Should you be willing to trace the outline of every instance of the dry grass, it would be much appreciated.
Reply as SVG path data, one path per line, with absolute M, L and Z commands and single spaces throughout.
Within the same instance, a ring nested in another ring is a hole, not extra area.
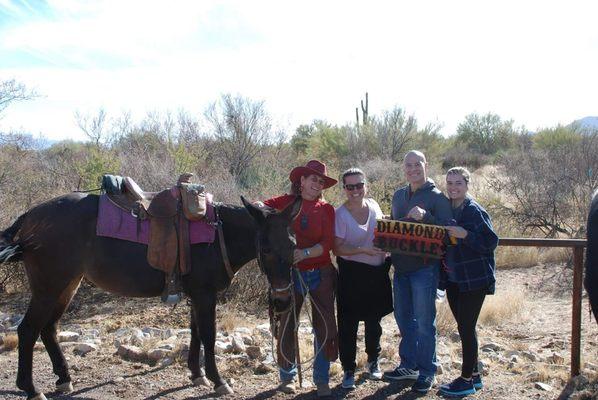
M 241 313 L 237 309 L 233 307 L 229 304 L 226 308 L 226 312 L 222 312 L 218 314 L 218 323 L 217 325 L 219 330 L 229 333 L 233 332 L 235 328 L 247 325 L 247 319 L 243 317 Z
M 389 360 L 397 361 L 399 360 L 398 353 L 398 341 L 390 341 L 390 344 L 385 344 L 385 342 L 381 343 L 382 347 L 381 349 L 380 358 L 385 358 Z
M 9 334 L 3 337 L 0 337 L 0 352 L 4 352 L 11 351 L 17 348 L 18 346 L 18 336 L 15 334 Z
M 499 325 L 508 320 L 521 316 L 522 313 L 526 304 L 524 293 L 522 291 L 513 289 L 507 289 L 492 296 L 487 296 L 481 311 L 479 318 L 479 322 L 484 325 Z
M 567 263 L 572 257 L 572 253 L 571 249 L 567 248 L 558 248 L 555 247 L 551 248 L 545 248 L 541 253 L 540 258 L 542 262 L 546 264 L 551 263 L 558 264 Z
M 449 306 L 448 301 L 445 301 L 437 305 L 437 309 L 436 324 L 438 335 L 443 336 L 447 336 L 456 331 L 457 328 L 456 323 Z
M 527 268 L 535 266 L 539 264 L 541 259 L 539 249 L 534 247 L 505 247 L 503 246 L 498 248 L 495 254 L 496 258 L 496 264 L 497 268 Z

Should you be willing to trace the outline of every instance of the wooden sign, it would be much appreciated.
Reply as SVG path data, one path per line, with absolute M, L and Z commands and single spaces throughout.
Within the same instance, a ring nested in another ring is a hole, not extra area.
M 389 252 L 417 256 L 425 258 L 435 258 L 440 259 L 444 257 L 446 245 L 456 245 L 457 239 L 449 236 L 448 231 L 442 226 L 433 225 L 402 221 L 378 219 L 375 233 L 374 246 Z

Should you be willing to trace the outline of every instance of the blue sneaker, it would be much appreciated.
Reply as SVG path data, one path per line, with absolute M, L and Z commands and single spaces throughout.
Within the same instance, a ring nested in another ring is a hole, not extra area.
M 473 374 L 472 377 L 474 388 L 477 390 L 481 390 L 483 387 L 482 379 L 481 378 L 481 374 Z
M 383 375 L 384 379 L 389 380 L 395 381 L 406 380 L 410 380 L 417 379 L 419 375 L 418 371 L 408 368 L 404 368 L 399 366 L 393 370 L 389 371 L 385 371 Z
M 434 376 L 427 376 L 419 375 L 416 381 L 412 386 L 412 390 L 421 393 L 426 393 L 432 388 L 436 381 Z
M 448 396 L 452 396 L 459 397 L 475 394 L 476 390 L 473 383 L 473 380 L 467 380 L 462 377 L 458 377 L 450 383 L 440 386 L 440 393 Z
M 355 383 L 354 372 L 352 371 L 345 371 L 344 374 L 341 386 L 344 390 L 345 389 L 351 390 L 356 388 Z

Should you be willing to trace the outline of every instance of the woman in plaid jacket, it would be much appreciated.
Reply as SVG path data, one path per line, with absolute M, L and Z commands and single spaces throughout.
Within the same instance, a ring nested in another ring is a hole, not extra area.
M 483 387 L 477 366 L 478 360 L 478 345 L 475 327 L 486 295 L 495 293 L 495 268 L 494 251 L 498 244 L 498 237 L 493 229 L 490 217 L 484 208 L 467 195 L 470 172 L 464 167 L 454 167 L 447 172 L 446 179 L 448 196 L 452 204 L 454 225 L 446 227 L 450 235 L 458 239 L 457 245 L 448 248 L 444 267 L 441 272 L 440 289 L 446 289 L 449 305 L 457 323 L 462 345 L 463 360 L 461 376 L 451 382 L 440 387 L 441 393 L 451 396 L 463 396 L 474 393 Z

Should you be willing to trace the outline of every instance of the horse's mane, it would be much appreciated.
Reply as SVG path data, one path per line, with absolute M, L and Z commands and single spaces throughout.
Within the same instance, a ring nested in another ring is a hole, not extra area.
M 218 212 L 221 219 L 225 222 L 234 222 L 237 227 L 242 228 L 253 229 L 255 228 L 254 221 L 245 207 L 231 204 L 221 203 L 215 203 L 213 206 L 218 207 Z

